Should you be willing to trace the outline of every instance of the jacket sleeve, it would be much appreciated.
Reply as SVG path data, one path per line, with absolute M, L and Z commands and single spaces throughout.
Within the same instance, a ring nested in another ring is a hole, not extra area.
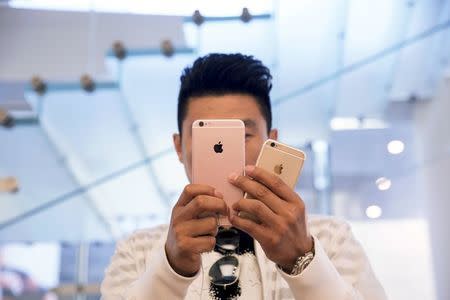
M 148 244 L 153 242 L 147 239 L 139 240 L 131 238 L 125 241 L 119 242 L 110 264 L 105 272 L 105 276 L 101 286 L 102 300 L 121 299 L 137 300 L 166 299 L 184 299 L 190 285 L 196 277 L 184 277 L 176 273 L 170 266 L 167 259 L 164 248 L 164 244 L 158 241 L 154 242 L 154 247 Z M 142 249 L 146 249 L 151 251 L 142 251 Z
M 344 222 L 339 222 L 338 227 L 330 243 L 328 254 L 325 251 L 320 241 L 314 236 L 315 248 L 315 256 L 311 263 L 301 274 L 294 276 L 287 274 L 280 269 L 278 270 L 283 278 L 288 284 L 291 291 L 295 299 L 302 300 L 366 300 L 383 300 L 387 299 L 385 292 L 381 285 L 375 276 L 362 247 L 352 234 L 350 226 Z

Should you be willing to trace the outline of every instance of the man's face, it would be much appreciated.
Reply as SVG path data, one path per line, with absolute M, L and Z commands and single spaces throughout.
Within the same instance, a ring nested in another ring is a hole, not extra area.
M 246 164 L 255 164 L 262 145 L 267 138 L 277 139 L 277 130 L 273 129 L 268 133 L 266 121 L 261 112 L 255 98 L 251 96 L 243 94 L 230 94 L 221 96 L 206 96 L 195 98 L 191 98 L 188 104 L 186 116 L 182 125 L 182 137 L 178 134 L 174 134 L 174 145 L 180 161 L 184 164 L 185 170 L 189 180 L 191 183 L 191 169 L 192 155 L 191 150 L 192 124 L 195 120 L 202 119 L 241 119 L 245 125 L 245 142 Z

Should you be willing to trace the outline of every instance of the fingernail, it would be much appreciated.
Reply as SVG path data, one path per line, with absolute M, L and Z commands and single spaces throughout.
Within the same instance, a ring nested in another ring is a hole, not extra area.
M 217 198 L 222 198 L 223 200 L 223 194 L 220 192 L 216 190 L 215 189 L 214 194 Z
M 245 172 L 248 173 L 252 173 L 254 171 L 255 167 L 254 165 L 247 165 L 245 168 Z
M 239 175 L 235 173 L 231 173 L 228 178 L 230 181 L 235 181 L 238 177 Z

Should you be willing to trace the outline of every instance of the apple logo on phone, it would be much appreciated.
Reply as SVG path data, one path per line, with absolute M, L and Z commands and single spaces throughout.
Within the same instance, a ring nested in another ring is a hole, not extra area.
M 223 145 L 220 140 L 218 143 L 214 145 L 213 150 L 214 148 L 215 153 L 222 153 L 223 151 Z
M 274 166 L 274 172 L 279 175 L 281 175 L 283 168 L 283 164 L 278 164 Z

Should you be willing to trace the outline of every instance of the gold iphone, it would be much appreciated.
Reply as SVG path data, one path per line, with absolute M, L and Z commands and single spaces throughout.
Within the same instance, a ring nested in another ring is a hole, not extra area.
M 195 121 L 192 126 L 192 179 L 193 183 L 210 185 L 223 194 L 225 202 L 231 209 L 231 205 L 243 197 L 243 192 L 228 181 L 228 176 L 232 173 L 240 175 L 244 175 L 245 157 L 245 127 L 242 120 L 234 119 L 204 119 Z M 226 226 L 231 225 L 226 215 L 219 218 L 219 225 Z
M 294 189 L 302 169 L 306 156 L 304 152 L 300 150 L 274 140 L 268 139 L 263 145 L 260 151 L 256 164 L 256 166 L 280 177 L 290 188 Z M 241 217 L 248 218 L 258 222 L 257 217 L 244 212 L 239 212 Z M 251 198 L 246 193 L 245 198 Z
M 306 156 L 304 152 L 300 150 L 274 140 L 268 139 L 263 145 L 257 160 L 256 166 L 266 170 L 278 176 L 290 187 L 294 189 L 303 166 Z

